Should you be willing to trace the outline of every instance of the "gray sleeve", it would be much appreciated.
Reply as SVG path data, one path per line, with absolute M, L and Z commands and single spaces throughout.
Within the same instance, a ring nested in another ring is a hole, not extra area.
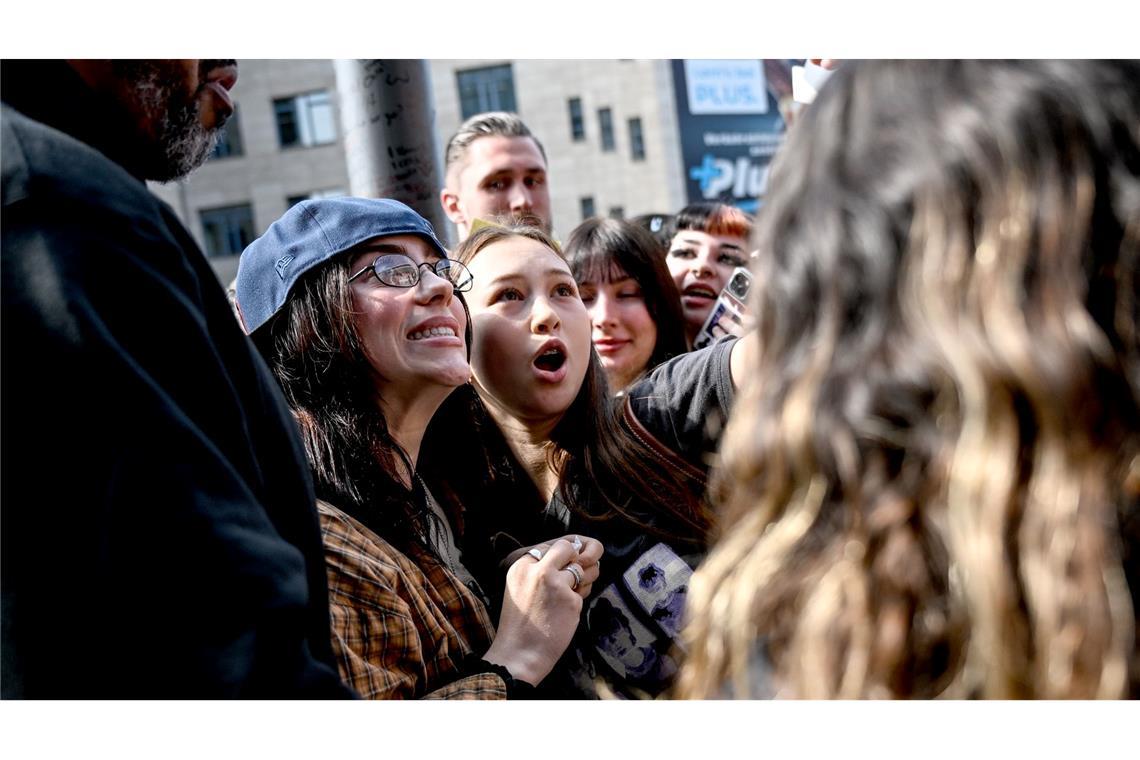
M 718 447 L 721 434 L 734 400 L 734 392 L 730 371 L 731 348 L 739 338 L 729 336 L 706 348 L 681 355 L 659 366 L 627 392 L 633 414 L 658 440 L 703 470 L 707 469 Z

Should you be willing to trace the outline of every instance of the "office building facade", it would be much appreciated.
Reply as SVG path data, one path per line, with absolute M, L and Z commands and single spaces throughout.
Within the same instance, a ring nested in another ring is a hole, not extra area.
M 588 215 L 627 217 L 643 213 L 675 211 L 685 203 L 685 183 L 680 151 L 672 74 L 668 60 L 529 60 L 525 61 L 435 60 L 430 62 L 432 104 L 435 114 L 435 140 L 441 158 L 445 141 L 468 115 L 487 110 L 515 110 L 543 143 L 547 153 L 555 234 L 562 238 Z M 177 212 L 215 264 L 221 279 L 228 281 L 236 269 L 236 255 L 297 200 L 350 193 L 334 66 L 332 60 L 243 60 L 235 93 L 236 115 L 211 160 L 184 181 L 151 186 Z M 454 229 L 441 232 L 454 241 Z

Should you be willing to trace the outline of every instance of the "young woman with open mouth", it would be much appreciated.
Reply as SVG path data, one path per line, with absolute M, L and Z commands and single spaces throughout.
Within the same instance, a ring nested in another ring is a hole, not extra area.
M 703 497 L 709 458 L 715 450 L 720 426 L 732 403 L 737 363 L 754 349 L 755 338 L 729 340 L 666 362 L 630 388 L 624 399 L 611 399 L 602 366 L 591 345 L 591 322 L 570 268 L 553 240 L 537 227 L 480 227 L 453 254 L 471 270 L 475 281 L 469 300 L 475 335 L 472 355 L 473 385 L 511 453 L 510 471 L 502 475 L 532 482 L 540 507 L 562 517 L 566 526 L 602 540 L 606 555 L 569 655 L 543 686 L 558 681 L 561 696 L 594 696 L 613 692 L 625 696 L 657 696 L 668 690 L 677 666 L 673 651 L 690 574 L 704 554 L 711 515 Z
M 737 208 L 721 203 L 697 203 L 684 208 L 675 218 L 675 231 L 666 262 L 678 290 L 685 321 L 686 339 L 691 346 L 735 268 L 749 266 L 748 241 L 753 225 L 753 218 Z

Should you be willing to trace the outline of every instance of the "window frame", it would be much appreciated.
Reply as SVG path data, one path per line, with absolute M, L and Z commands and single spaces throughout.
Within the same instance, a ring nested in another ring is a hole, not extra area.
M 612 152 L 616 151 L 616 137 L 614 133 L 613 122 L 613 110 L 611 106 L 597 109 L 600 133 L 600 143 L 602 152 Z
M 594 196 L 581 196 L 579 199 L 579 206 L 582 218 L 582 221 L 595 217 L 597 215 L 596 210 L 596 204 Z
M 247 202 L 207 208 L 199 208 L 197 212 L 203 235 L 203 246 L 206 256 L 211 259 L 222 258 L 238 255 L 257 237 L 252 202 Z M 215 242 L 220 242 L 222 236 L 227 244 L 224 251 L 215 246 Z M 211 231 L 211 227 L 221 228 L 221 237 Z M 234 248 L 235 234 L 238 247 Z
M 505 63 L 460 70 L 455 70 L 456 90 L 459 102 L 461 119 L 465 120 L 476 114 L 491 111 L 502 111 L 518 113 L 518 102 L 512 63 Z M 473 93 L 474 103 L 470 98 Z
M 571 135 L 572 142 L 581 142 L 586 140 L 586 133 L 584 113 L 581 97 L 568 98 L 568 108 L 570 121 Z
M 272 104 L 279 148 L 285 150 L 319 147 L 336 143 L 340 137 L 333 95 L 328 89 L 314 90 L 280 98 L 273 98 Z M 317 105 L 328 110 L 328 121 L 331 131 L 324 140 L 318 135 L 320 122 L 313 118 L 314 112 L 313 101 L 318 98 L 322 99 Z M 282 127 L 282 116 L 288 112 L 293 123 L 289 127 L 295 132 L 296 138 L 290 142 L 285 142 Z M 306 133 L 310 136 L 310 141 L 306 141 Z
M 630 142 L 630 150 L 631 160 L 636 161 L 642 161 L 646 160 L 644 133 L 641 117 L 632 117 L 627 120 Z

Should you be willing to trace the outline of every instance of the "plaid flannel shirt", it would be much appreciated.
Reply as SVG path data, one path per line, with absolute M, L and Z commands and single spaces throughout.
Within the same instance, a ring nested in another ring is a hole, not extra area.
M 344 680 L 366 698 L 385 699 L 418 698 L 441 699 L 506 699 L 508 686 L 497 674 L 485 673 L 463 676 L 459 670 L 466 655 L 485 652 L 495 632 L 484 604 L 449 570 L 433 561 L 416 562 L 356 520 L 331 505 L 317 501 L 328 576 L 334 654 Z

